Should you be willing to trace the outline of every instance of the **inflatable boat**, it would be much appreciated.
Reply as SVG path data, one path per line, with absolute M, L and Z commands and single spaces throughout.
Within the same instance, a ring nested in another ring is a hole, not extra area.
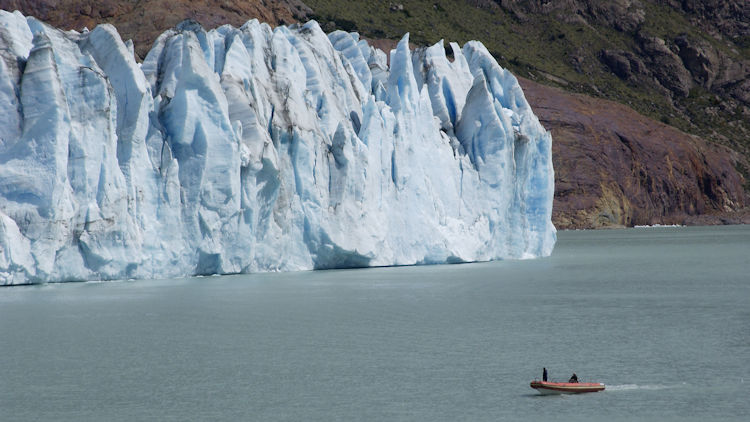
M 535 389 L 540 393 L 544 395 L 559 394 L 572 394 L 603 391 L 605 389 L 605 385 L 601 383 L 579 383 L 557 382 L 540 381 L 535 380 L 530 383 L 531 388 Z

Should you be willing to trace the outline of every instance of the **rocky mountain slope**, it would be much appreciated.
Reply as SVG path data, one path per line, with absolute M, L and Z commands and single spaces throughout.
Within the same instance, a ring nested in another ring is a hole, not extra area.
M 525 94 L 543 125 L 552 132 L 555 169 L 555 200 L 553 210 L 553 220 L 558 228 L 591 228 L 623 225 L 670 224 L 750 223 L 750 214 L 731 212 L 744 206 L 743 177 L 733 169 L 745 160 L 740 154 L 724 146 L 706 142 L 698 137 L 689 135 L 667 125 L 647 118 L 620 104 L 580 94 L 572 94 L 525 79 L 520 79 Z
M 325 30 L 355 30 L 386 45 L 408 31 L 415 46 L 431 44 L 442 38 L 464 41 L 480 39 L 503 65 L 527 80 L 522 80 L 529 102 L 553 135 L 556 194 L 554 221 L 558 226 L 583 228 L 662 223 L 720 223 L 749 221 L 750 157 L 750 2 L 709 0 L 568 0 L 552 2 L 539 0 L 472 0 L 390 1 L 292 0 L 278 1 L 204 0 L 184 1 L 146 0 L 124 2 L 73 0 L 0 0 L 0 9 L 17 9 L 60 27 L 78 29 L 105 21 L 116 25 L 124 37 L 132 38 L 141 58 L 157 34 L 185 18 L 192 18 L 209 28 L 226 22 L 238 25 L 252 17 L 275 24 L 316 18 Z
M 549 18 L 562 22 L 555 30 L 554 43 L 566 50 L 576 46 L 579 51 L 568 54 L 567 69 L 560 71 L 558 76 L 576 81 L 570 74 L 571 70 L 590 78 L 590 83 L 582 82 L 581 91 L 627 103 L 641 112 L 688 131 L 693 132 L 747 151 L 750 129 L 748 125 L 750 98 L 750 3 L 745 1 L 676 1 L 672 0 L 636 1 L 627 0 L 609 1 L 577 0 L 557 2 L 501 1 L 497 7 L 512 14 L 518 21 L 535 24 Z M 581 33 L 592 32 L 584 39 L 592 41 L 588 47 L 570 33 L 571 29 Z M 651 101 L 637 101 L 644 95 L 650 97 Z

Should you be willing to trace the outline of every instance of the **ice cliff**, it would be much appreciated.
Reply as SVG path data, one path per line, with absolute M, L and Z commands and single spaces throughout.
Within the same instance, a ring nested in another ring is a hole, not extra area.
M 514 76 L 500 67 L 480 42 L 451 43 L 452 61 L 442 43 L 410 52 L 407 34 L 388 57 L 352 33 L 336 32 L 326 35 L 314 20 L 302 26 L 274 28 L 253 19 L 240 28 L 225 26 L 208 31 L 189 21 L 161 35 L 141 65 L 135 61 L 131 42 L 123 43 L 114 27 L 105 24 L 84 33 L 60 31 L 19 13 L 0 12 L 0 285 L 79 280 L 170 277 L 191 275 L 473 261 L 550 255 L 556 239 L 551 217 L 553 182 L 551 139 L 532 112 Z

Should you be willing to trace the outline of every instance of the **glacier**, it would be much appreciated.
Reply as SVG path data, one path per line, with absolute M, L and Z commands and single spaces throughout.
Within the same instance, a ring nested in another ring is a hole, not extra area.
M 480 41 L 410 49 L 408 33 L 388 55 L 351 32 L 324 33 L 316 22 L 274 28 L 252 19 L 239 28 L 226 25 L 209 31 L 189 20 L 162 34 L 141 64 L 136 61 L 131 41 L 123 42 L 114 27 L 104 24 L 90 31 L 61 31 L 17 12 L 0 11 L 0 285 L 71 281 L 177 277 L 199 275 L 481 261 L 548 256 L 557 240 L 551 216 L 554 183 L 550 136 L 532 112 L 514 75 L 499 66 Z

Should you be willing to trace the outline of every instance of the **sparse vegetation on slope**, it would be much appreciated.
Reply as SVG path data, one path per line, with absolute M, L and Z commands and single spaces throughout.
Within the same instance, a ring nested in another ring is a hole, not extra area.
M 563 2 L 522 1 L 434 0 L 373 1 L 307 0 L 316 18 L 328 29 L 358 30 L 365 37 L 395 39 L 410 31 L 410 41 L 417 45 L 431 44 L 443 39 L 465 42 L 474 39 L 482 41 L 503 66 L 521 76 L 570 91 L 612 100 L 629 106 L 644 115 L 691 133 L 728 146 L 750 155 L 750 32 L 750 28 L 743 19 L 750 19 L 750 4 L 739 2 L 600 1 L 574 0 Z

